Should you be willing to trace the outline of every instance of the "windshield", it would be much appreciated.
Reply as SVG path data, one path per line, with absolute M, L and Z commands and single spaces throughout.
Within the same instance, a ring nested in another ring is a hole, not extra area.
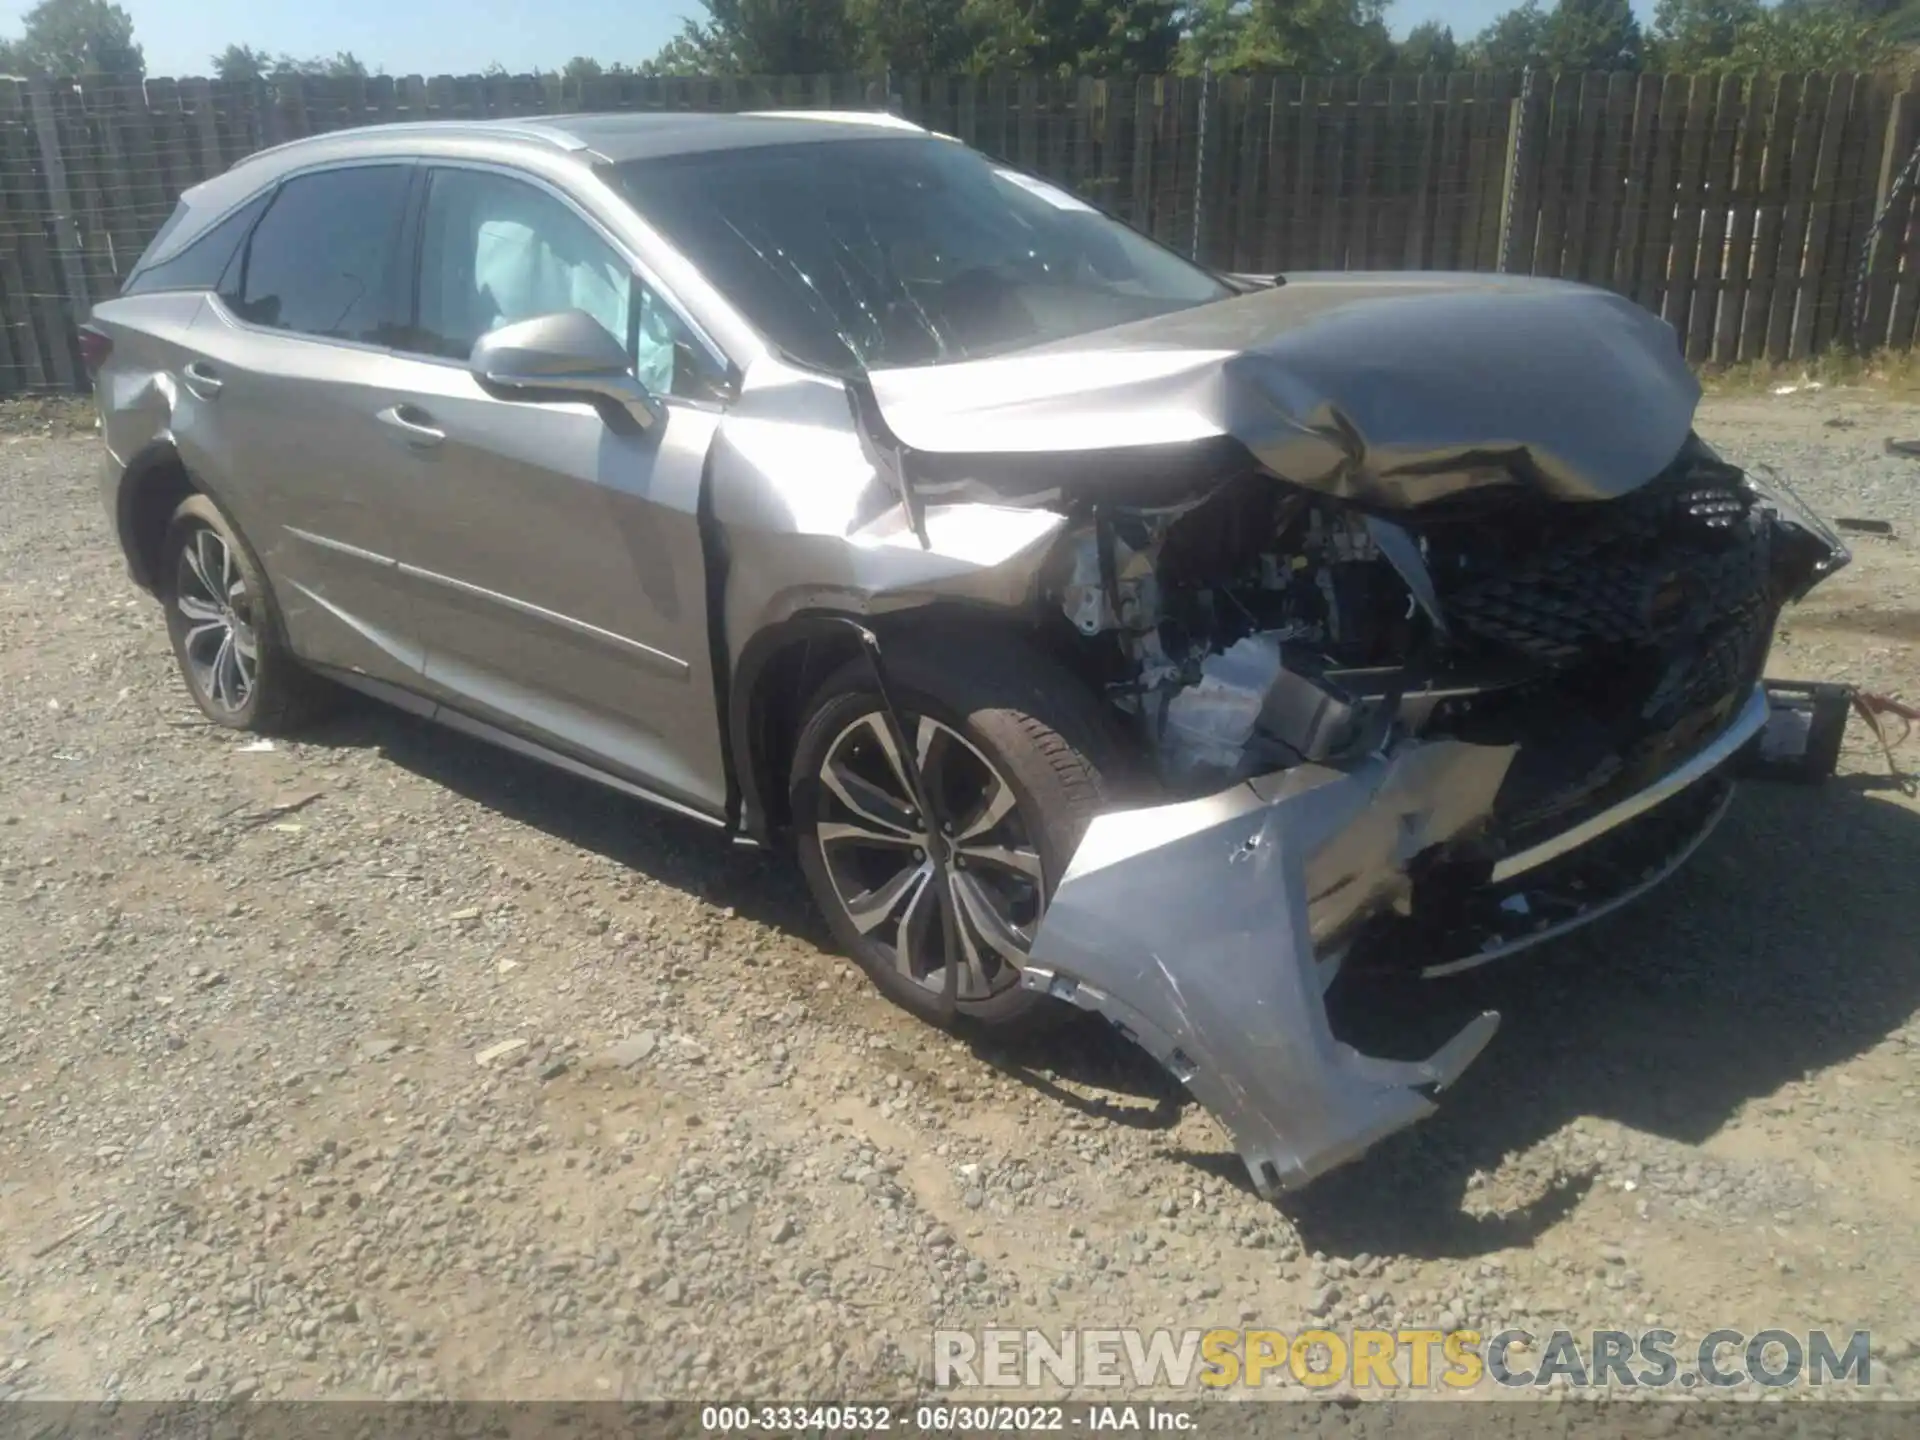
M 618 181 L 645 219 L 686 254 L 768 339 L 799 362 L 837 372 L 937 364 L 1000 353 L 1225 298 L 1232 292 L 1213 276 L 1050 185 L 1005 168 L 954 142 L 930 138 L 890 136 L 690 154 L 632 162 L 617 167 Z

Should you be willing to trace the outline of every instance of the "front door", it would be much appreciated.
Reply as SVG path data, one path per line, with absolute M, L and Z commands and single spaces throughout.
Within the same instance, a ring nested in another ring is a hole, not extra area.
M 450 166 L 431 171 L 422 215 L 417 314 L 394 421 L 408 437 L 423 501 L 433 515 L 411 554 L 430 693 L 455 709 L 571 753 L 709 815 L 723 813 L 727 793 L 707 627 L 706 577 L 697 513 L 706 454 L 719 422 L 717 369 L 587 212 L 542 183 L 497 169 Z M 589 403 L 508 399 L 484 390 L 465 365 L 475 340 L 499 325 L 567 309 L 585 310 L 628 347 L 640 375 L 664 402 L 664 418 L 647 429 L 613 424 Z

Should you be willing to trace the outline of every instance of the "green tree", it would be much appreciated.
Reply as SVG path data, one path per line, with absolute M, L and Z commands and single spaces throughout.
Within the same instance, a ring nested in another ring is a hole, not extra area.
M 974 0 L 848 0 L 848 23 L 857 40 L 859 67 L 878 71 L 890 68 L 905 72 L 943 72 L 971 68 L 982 35 L 981 8 Z
M 310 76 L 333 78 L 367 78 L 369 68 L 351 52 L 337 52 L 334 56 L 299 59 L 287 54 L 271 56 L 266 51 L 243 45 L 233 44 L 211 59 L 218 78 L 230 81 L 242 81 Z
M 276 60 L 272 74 L 276 76 L 303 75 L 331 78 L 366 78 L 370 75 L 369 67 L 350 51 L 341 51 L 329 57 L 316 57 L 300 60 L 284 54 Z
M 1897 30 L 1856 14 L 1844 5 L 1790 6 L 1784 3 L 1744 33 L 1723 66 L 1732 71 L 1867 70 L 1878 68 L 1892 60 L 1899 40 Z
M 1902 47 L 1920 42 L 1920 5 L 1913 0 L 1783 0 L 1771 7 L 1760 0 L 1660 0 L 1649 36 L 1654 62 L 1666 70 L 1744 73 L 1807 70 L 1871 70 L 1894 61 Z
M 1394 61 L 1395 47 L 1384 19 L 1389 0 L 1200 0 L 1188 13 L 1186 35 L 1179 54 L 1182 68 L 1192 71 L 1211 61 L 1216 69 L 1274 69 L 1316 72 L 1364 72 L 1386 68 Z
M 210 59 L 217 78 L 225 81 L 238 82 L 262 79 L 273 73 L 276 63 L 268 52 L 244 45 L 231 44 Z
M 1228 67 L 1246 29 L 1248 18 L 1248 7 L 1244 0 L 1196 0 L 1187 13 L 1178 57 L 1180 69 L 1196 73 L 1209 63 L 1218 68 Z
M 1644 57 L 1644 39 L 1628 0 L 1560 0 L 1548 18 L 1547 37 L 1549 63 L 1557 69 L 1595 71 L 1639 69 Z
M 23 15 L 23 33 L 17 41 L 0 41 L 0 66 L 15 71 L 43 71 L 62 76 L 99 75 L 140 78 L 145 72 L 143 48 L 134 40 L 132 19 L 123 6 L 104 0 L 42 0 Z
M 1163 71 L 1172 67 L 1180 44 L 1183 15 L 1180 0 L 1034 0 L 1029 9 L 1030 24 L 1036 33 L 1028 44 L 1029 64 L 1063 73 L 1108 73 L 1118 71 Z
M 1428 21 L 1414 27 L 1396 49 L 1395 68 L 1404 71 L 1449 72 L 1463 67 L 1463 52 L 1450 27 L 1438 21 Z
M 702 0 L 708 13 L 706 21 L 685 20 L 681 33 L 642 68 L 652 74 L 808 74 L 853 70 L 858 65 L 858 44 L 849 21 L 846 0 Z
M 707 19 L 691 22 L 642 69 L 659 74 L 788 74 L 854 70 L 939 71 L 960 69 L 1033 68 L 1071 74 L 1169 69 L 1180 43 L 1185 0 L 705 0 Z
M 1920 44 L 1920 0 L 1908 0 L 1900 8 L 1885 17 L 1880 23 L 1882 34 L 1890 43 L 1901 45 Z
M 1497 17 L 1472 43 L 1473 57 L 1477 64 L 1499 69 L 1538 68 L 1597 71 L 1640 68 L 1644 59 L 1644 38 L 1628 0 L 1558 0 L 1551 10 L 1543 9 L 1537 0 L 1525 0 L 1524 4 Z
M 577 99 L 583 95 L 588 82 L 604 77 L 628 75 L 635 73 L 632 67 L 620 61 L 605 65 L 592 57 L 575 56 L 553 77 L 561 84 L 563 95 L 571 95 Z
M 1766 21 L 1766 12 L 1759 0 L 1658 0 L 1648 38 L 1652 58 L 1660 69 L 1675 71 L 1700 71 L 1714 68 L 1731 56 L 1747 30 Z
M 1523 4 L 1496 17 L 1471 43 L 1471 54 L 1476 64 L 1492 69 L 1519 69 L 1546 63 L 1549 17 L 1536 0 L 1524 0 Z

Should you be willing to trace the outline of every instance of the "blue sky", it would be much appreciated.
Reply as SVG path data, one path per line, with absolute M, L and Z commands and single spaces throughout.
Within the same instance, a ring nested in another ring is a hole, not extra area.
M 697 0 L 324 0 L 304 4 L 283 0 L 119 0 L 131 13 L 151 74 L 181 76 L 207 73 L 209 56 L 233 42 L 304 57 L 350 50 L 371 66 L 396 74 L 477 73 L 496 61 L 513 71 L 557 67 L 576 54 L 634 62 L 651 55 L 678 30 L 682 16 L 704 14 Z M 1389 16 L 1399 33 L 1430 17 L 1448 22 L 1462 38 L 1476 31 L 1514 0 L 1398 0 Z M 0 0 L 0 34 L 18 33 L 20 17 L 35 0 Z M 1653 0 L 1634 0 L 1644 20 L 1651 12 Z

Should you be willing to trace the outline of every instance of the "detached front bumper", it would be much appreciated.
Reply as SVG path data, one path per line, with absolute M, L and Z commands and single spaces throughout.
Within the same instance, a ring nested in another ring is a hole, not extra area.
M 1488 816 L 1515 749 L 1441 740 L 1409 741 L 1348 771 L 1306 766 L 1250 781 L 1203 799 L 1101 816 L 1090 827 L 1037 932 L 1023 983 L 1104 1016 L 1169 1069 L 1224 1124 L 1263 1196 L 1298 1188 L 1436 1109 L 1430 1096 L 1453 1082 L 1494 1036 L 1499 1016 L 1485 1011 L 1424 1062 L 1396 1062 L 1363 1055 L 1333 1036 L 1323 1000 L 1341 959 L 1320 951 L 1370 916 L 1405 905 L 1414 857 L 1473 828 Z M 1504 862 L 1500 880 L 1514 883 L 1573 855 L 1711 781 L 1724 787 L 1732 760 L 1767 723 L 1767 695 L 1757 686 L 1732 723 L 1703 750 L 1639 794 Z M 1676 869 L 1725 807 L 1716 793 L 1709 818 L 1679 854 L 1639 887 L 1574 922 L 1595 918 Z M 1550 925 L 1473 963 L 1574 928 Z

